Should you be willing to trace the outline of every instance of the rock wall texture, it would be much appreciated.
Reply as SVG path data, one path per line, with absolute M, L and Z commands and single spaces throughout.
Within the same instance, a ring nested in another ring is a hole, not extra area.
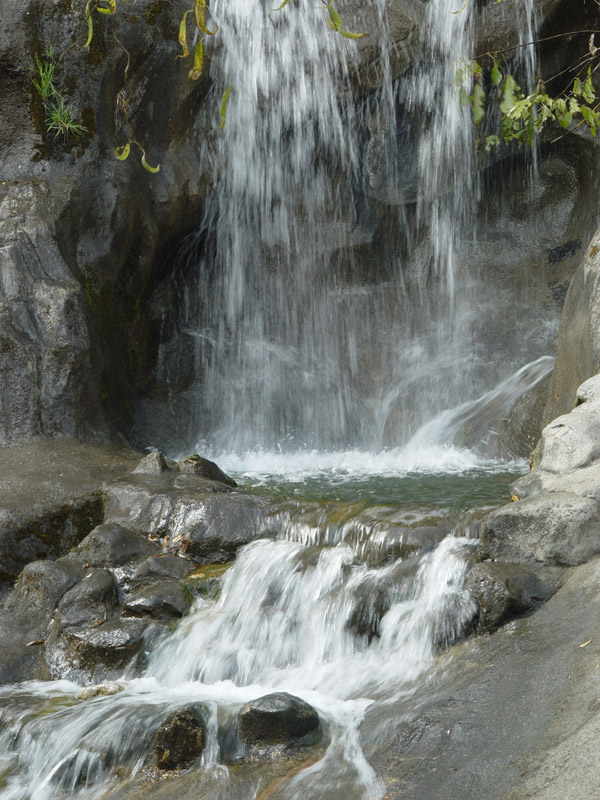
M 204 195 L 202 166 L 194 143 L 196 111 L 206 92 L 207 84 L 188 80 L 189 64 L 176 60 L 178 22 L 186 4 L 175 0 L 142 0 L 115 22 L 116 34 L 130 55 L 130 120 L 136 137 L 144 144 L 150 164 L 160 162 L 161 172 L 154 176 L 142 168 L 137 153 L 121 164 L 114 158 L 113 149 L 127 140 L 122 118 L 115 114 L 117 99 L 124 86 L 125 52 L 112 36 L 110 20 L 94 14 L 95 34 L 88 52 L 82 48 L 86 37 L 85 4 L 50 1 L 41 5 L 31 2 L 4 4 L 0 17 L 0 358 L 0 443 L 39 434 L 96 437 L 127 431 L 127 409 L 132 396 L 143 388 L 153 360 L 144 301 L 164 248 L 195 224 Z M 57 61 L 55 84 L 89 132 L 80 137 L 56 137 L 46 130 L 44 107 L 31 81 L 36 77 L 36 59 L 53 47 Z

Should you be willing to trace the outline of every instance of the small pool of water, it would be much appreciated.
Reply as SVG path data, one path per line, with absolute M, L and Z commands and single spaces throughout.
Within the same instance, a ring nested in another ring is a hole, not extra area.
M 500 505 L 510 501 L 510 484 L 527 470 L 526 462 L 500 462 L 481 459 L 469 451 L 451 447 L 437 447 L 410 453 L 406 448 L 372 453 L 360 451 L 329 453 L 314 451 L 303 451 L 291 454 L 255 451 L 241 455 L 223 454 L 215 457 L 216 462 L 242 486 L 256 493 L 274 498 L 326 502 L 361 503 L 365 505 L 400 505 L 418 503 L 438 506 L 460 511 L 475 507 Z
M 461 474 L 436 473 L 422 474 L 413 473 L 402 476 L 371 475 L 363 477 L 321 474 L 300 479 L 283 481 L 277 476 L 266 476 L 262 478 L 235 475 L 241 486 L 251 488 L 254 493 L 277 498 L 325 502 L 362 503 L 366 506 L 377 505 L 403 505 L 409 503 L 421 503 L 440 506 L 460 511 L 475 507 L 501 505 L 510 501 L 510 484 L 523 473 L 511 471 L 488 472 L 474 470 Z

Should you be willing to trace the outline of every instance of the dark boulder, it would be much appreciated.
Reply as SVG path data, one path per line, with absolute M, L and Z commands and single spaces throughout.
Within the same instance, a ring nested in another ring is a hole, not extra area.
M 181 580 L 195 570 L 196 566 L 192 561 L 177 555 L 167 553 L 147 558 L 135 567 L 130 577 L 129 582 L 132 589 L 153 584 L 158 581 Z
M 85 578 L 66 593 L 60 602 L 55 620 L 55 625 L 58 630 L 83 626 L 92 626 L 106 620 L 115 614 L 119 605 L 119 601 L 116 580 L 109 570 L 94 569 L 86 574 Z
M 245 705 L 238 714 L 238 732 L 243 744 L 247 756 L 252 757 L 268 756 L 289 748 L 315 744 L 320 736 L 320 718 L 315 709 L 302 700 L 287 693 L 280 692 L 264 696 Z
M 182 617 L 188 610 L 191 603 L 191 595 L 179 581 L 164 581 L 138 590 L 129 597 L 122 607 L 121 612 L 122 616 L 131 617 L 148 617 L 159 620 L 168 621 Z
M 465 588 L 475 600 L 479 609 L 477 625 L 479 632 L 491 631 L 509 619 L 532 610 L 550 597 L 559 588 L 561 569 L 551 569 L 544 571 L 534 571 L 518 563 L 496 562 L 484 562 L 475 565 L 469 573 L 465 582 Z
M 156 733 L 154 745 L 154 752 L 157 765 L 160 769 L 169 770 L 184 768 L 188 766 L 201 756 L 205 745 L 205 738 L 204 707 L 199 704 L 193 704 L 174 712 L 165 720 Z
M 160 547 L 157 543 L 149 541 L 147 538 L 116 523 L 108 522 L 98 526 L 81 542 L 76 551 L 78 556 L 83 559 L 86 565 L 96 567 L 117 567 L 142 558 L 160 553 Z

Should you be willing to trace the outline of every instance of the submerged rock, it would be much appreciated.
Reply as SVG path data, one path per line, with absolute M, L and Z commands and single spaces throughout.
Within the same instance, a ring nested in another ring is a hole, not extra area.
M 173 713 L 164 721 L 156 733 L 154 745 L 154 754 L 157 765 L 160 769 L 167 770 L 186 768 L 202 755 L 205 744 L 204 706 L 197 704 L 192 704 Z
M 249 703 L 241 709 L 238 715 L 238 732 L 243 744 L 246 755 L 252 758 L 274 755 L 282 750 L 316 743 L 321 732 L 319 715 L 308 703 L 285 692 L 280 692 L 267 695 Z

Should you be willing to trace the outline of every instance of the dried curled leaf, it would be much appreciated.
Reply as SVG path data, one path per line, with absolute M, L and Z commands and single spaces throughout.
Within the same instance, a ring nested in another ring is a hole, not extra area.
M 213 32 L 207 28 L 205 18 L 206 4 L 206 0 L 195 0 L 194 4 L 194 8 L 197 27 L 204 33 L 208 35 L 212 35 L 216 34 L 218 30 L 218 25 Z
M 334 0 L 330 0 L 327 2 L 323 1 L 323 7 L 328 11 L 328 23 L 331 29 L 338 33 L 345 38 L 352 39 L 358 39 L 370 35 L 364 32 L 359 33 L 348 31 L 343 27 L 343 22 L 340 15 L 334 7 Z
M 118 147 L 114 150 L 115 156 L 118 160 L 122 161 L 126 160 L 129 155 L 130 151 L 130 144 L 128 141 L 124 146 Z
M 225 91 L 221 102 L 220 113 L 221 119 L 221 123 L 218 130 L 224 129 L 226 122 L 226 118 L 227 106 L 229 97 L 231 90 L 231 85 L 229 85 Z
M 203 70 L 204 56 L 203 39 L 199 39 L 196 45 L 194 55 L 194 63 L 193 68 L 189 71 L 188 76 L 191 80 L 197 80 L 201 75 Z

